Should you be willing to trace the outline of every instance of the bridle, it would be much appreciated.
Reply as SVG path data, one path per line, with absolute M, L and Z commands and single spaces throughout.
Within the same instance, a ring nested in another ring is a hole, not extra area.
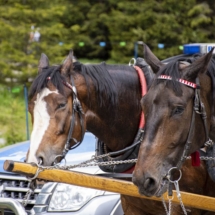
M 57 155 L 54 160 L 54 163 L 58 157 L 65 158 L 65 157 L 69 150 L 72 150 L 79 146 L 82 143 L 85 131 L 84 126 L 84 117 L 83 119 L 84 112 L 80 102 L 77 95 L 77 90 L 74 83 L 73 77 L 70 78 L 71 84 L 67 83 L 69 82 L 62 81 L 63 84 L 72 91 L 73 99 L 73 103 L 72 114 L 71 119 L 70 126 L 66 142 L 63 150 L 62 155 Z M 76 116 L 78 115 L 80 121 L 81 129 L 81 138 L 79 141 L 75 139 L 72 135 L 75 126 Z M 70 143 L 72 139 L 75 143 L 75 145 L 71 147 L 70 148 Z M 48 77 L 47 80 L 51 80 L 51 77 Z
M 206 141 L 204 144 L 204 146 L 210 146 L 214 143 L 213 142 L 209 137 L 209 132 L 206 119 L 207 119 L 207 115 L 206 113 L 204 104 L 201 99 L 200 94 L 200 84 L 198 76 L 195 83 L 182 79 L 177 79 L 177 81 L 185 85 L 194 89 L 195 91 L 194 103 L 193 108 L 191 122 L 187 140 L 185 146 L 184 145 L 184 150 L 181 158 L 177 165 L 177 168 L 180 169 L 183 163 L 189 154 L 190 148 L 191 148 L 192 140 L 194 136 L 195 124 L 195 119 L 196 113 L 201 115 L 203 122 L 205 133 Z M 161 75 L 157 77 L 158 79 L 171 80 L 172 80 L 172 77 L 170 76 L 165 75 Z

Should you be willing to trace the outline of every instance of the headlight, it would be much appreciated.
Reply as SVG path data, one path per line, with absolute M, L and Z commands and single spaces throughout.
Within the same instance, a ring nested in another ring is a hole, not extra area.
M 74 211 L 78 210 L 94 197 L 105 194 L 104 193 L 104 191 L 81 187 L 73 185 L 62 184 L 60 182 L 56 187 L 50 202 L 48 211 Z

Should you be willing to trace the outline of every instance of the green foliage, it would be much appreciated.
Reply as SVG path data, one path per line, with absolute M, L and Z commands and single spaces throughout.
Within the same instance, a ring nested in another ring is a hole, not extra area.
M 134 45 L 136 41 L 143 41 L 148 45 L 161 60 L 181 53 L 179 46 L 186 43 L 203 42 L 214 42 L 215 34 L 214 28 L 215 20 L 215 7 L 214 0 L 202 1 L 204 0 L 183 0 L 179 1 L 171 0 L 63 0 L 38 0 L 34 1 L 30 0 L 0 0 L 0 84 L 4 84 L 11 88 L 16 85 L 26 83 L 30 85 L 29 81 L 33 79 L 37 72 L 38 63 L 41 53 L 46 53 L 52 64 L 59 64 L 67 55 L 71 47 L 78 58 L 105 60 L 109 59 L 113 62 L 127 64 L 134 54 Z M 16 122 L 12 125 L 20 116 L 10 115 L 8 111 L 4 120 L 0 114 L 3 123 L 10 123 L 14 130 L 8 129 L 4 131 L 12 134 L 10 138 L 9 142 L 18 141 L 24 133 L 16 132 Z M 12 108 L 11 113 L 23 103 L 14 97 L 12 102 L 7 103 L 7 99 L 1 96 L 1 110 L 8 105 Z M 32 40 L 32 33 L 38 31 L 41 35 L 39 42 Z M 139 56 L 143 57 L 143 51 L 140 45 L 138 49 Z M 157 48 L 159 43 L 164 44 L 164 49 Z M 102 47 L 98 44 L 101 42 L 106 42 L 106 46 Z
M 213 29 L 214 19 L 214 5 L 213 1 L 190 0 L 183 0 L 179 1 L 171 0 L 120 0 L 116 1 L 112 0 L 84 0 L 80 1 L 76 0 L 54 0 L 50 1 L 40 0 L 35 1 L 27 0 L 0 0 L 0 83 L 9 82 L 12 86 L 17 80 L 21 83 L 27 82 L 36 75 L 38 61 L 41 53 L 46 53 L 51 60 L 51 63 L 60 63 L 72 47 L 78 58 L 86 58 L 91 59 L 95 58 L 103 60 L 111 59 L 119 63 L 127 63 L 133 55 L 134 49 L 134 43 L 137 41 L 143 41 L 150 46 L 160 59 L 163 59 L 181 53 L 178 47 L 184 43 L 197 42 L 213 42 L 215 34 Z M 30 39 L 30 32 L 39 30 L 41 36 L 39 42 L 35 42 Z M 161 50 L 156 47 L 160 43 L 165 44 L 165 49 Z M 103 41 L 106 42 L 106 46 L 102 47 L 98 44 Z M 121 46 L 119 42 L 125 42 L 126 46 Z M 142 50 L 140 49 L 139 55 L 142 56 Z M 31 31 L 31 26 L 35 27 Z
M 12 88 L 12 89 L 4 87 L 0 85 L 0 139 L 5 141 L 6 146 L 7 145 L 18 142 L 26 140 L 26 126 L 25 121 L 26 123 L 25 112 L 25 104 L 23 94 L 23 87 L 21 86 L 17 86 L 16 88 Z M 4 146 L 5 145 L 0 145 L 0 147 Z M 31 124 L 30 124 L 30 128 L 31 128 Z M 30 120 L 29 118 L 29 124 Z

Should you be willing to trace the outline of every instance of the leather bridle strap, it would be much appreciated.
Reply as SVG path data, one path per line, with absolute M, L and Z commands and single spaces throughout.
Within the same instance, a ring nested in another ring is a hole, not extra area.
M 177 165 L 178 169 L 179 167 L 179 170 L 185 160 L 189 153 L 192 141 L 194 135 L 195 125 L 195 109 L 194 107 L 193 109 L 192 114 L 191 125 L 190 123 L 190 128 L 188 136 L 184 149 L 182 156 L 180 160 Z M 197 89 L 195 89 L 195 99 L 196 101 L 196 96 L 198 96 L 197 91 Z M 195 103 L 194 106 L 195 107 Z
M 74 149 L 80 145 L 82 143 L 85 131 L 84 128 L 83 116 L 84 114 L 81 104 L 77 96 L 77 91 L 74 82 L 73 78 L 71 76 L 71 86 L 68 82 L 64 82 L 63 80 L 63 84 L 67 87 L 72 90 L 73 96 L 73 105 L 71 121 L 69 132 L 68 134 L 66 143 L 63 151 L 61 157 L 64 158 L 68 152 L 70 150 Z M 77 114 L 80 120 L 81 129 L 82 133 L 81 132 L 81 137 L 80 141 L 77 141 L 74 137 L 73 139 L 72 134 L 74 129 L 76 118 Z M 70 147 L 71 140 L 72 140 L 76 143 L 74 146 Z
M 62 155 L 58 155 L 55 157 L 55 161 L 58 157 L 66 158 L 65 157 L 69 150 L 75 149 L 77 147 L 82 143 L 85 131 L 84 129 L 83 116 L 84 114 L 80 101 L 78 100 L 76 87 L 75 86 L 73 78 L 71 76 L 70 80 L 71 82 L 71 86 L 68 82 L 62 81 L 62 82 L 65 86 L 71 90 L 72 90 L 73 96 L 73 105 L 71 121 L 66 143 L 64 149 L 62 153 Z M 71 137 L 74 129 L 76 118 L 76 113 L 78 114 L 80 121 L 82 133 L 81 135 L 81 139 L 79 142 L 74 138 Z M 70 143 L 72 139 L 76 143 L 74 146 L 70 147 Z M 47 80 L 51 80 L 51 77 L 47 77 Z

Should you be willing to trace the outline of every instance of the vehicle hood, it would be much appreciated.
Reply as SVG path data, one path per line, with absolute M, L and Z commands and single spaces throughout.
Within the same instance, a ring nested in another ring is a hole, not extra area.
M 6 172 L 3 168 L 3 167 L 5 160 L 10 160 L 24 162 L 26 155 L 30 145 L 30 141 L 25 141 L 25 142 L 14 144 L 0 149 L 0 172 Z M 69 151 L 69 152 L 66 157 L 66 162 L 63 160 L 61 164 L 62 165 L 72 165 L 77 164 L 90 159 L 94 153 L 94 152 L 75 153 L 74 155 L 72 151 Z M 72 169 L 72 170 L 81 172 L 93 174 L 100 173 L 102 172 L 97 165 L 96 167 L 92 167 L 78 168 Z

